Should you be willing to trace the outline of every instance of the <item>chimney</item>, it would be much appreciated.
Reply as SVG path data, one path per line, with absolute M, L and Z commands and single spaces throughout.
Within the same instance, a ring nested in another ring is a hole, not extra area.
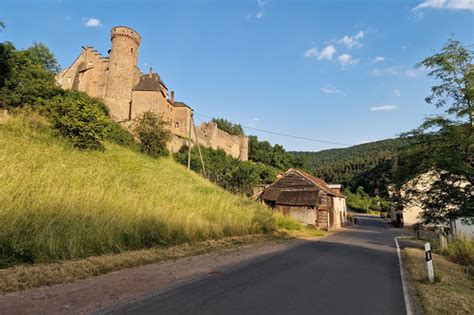
M 175 105 L 174 104 L 174 91 L 171 91 L 171 100 L 170 98 L 171 104 Z
M 149 70 L 149 75 L 148 73 L 149 78 L 152 78 L 153 73 L 152 72 L 152 67 L 150 67 Z

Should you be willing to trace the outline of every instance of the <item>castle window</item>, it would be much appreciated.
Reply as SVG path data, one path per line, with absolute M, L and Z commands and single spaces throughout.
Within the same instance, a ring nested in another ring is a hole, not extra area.
M 133 48 L 131 48 L 131 53 L 133 53 Z
M 92 65 L 93 63 L 93 61 L 89 61 L 89 65 Z
M 175 128 L 178 128 L 179 130 L 179 122 L 176 122 L 175 124 Z

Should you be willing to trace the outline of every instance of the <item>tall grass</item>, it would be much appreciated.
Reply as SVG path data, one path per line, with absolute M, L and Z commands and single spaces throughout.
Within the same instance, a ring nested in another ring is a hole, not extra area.
M 0 126 L 0 268 L 20 262 L 37 263 L 79 258 L 155 246 L 165 246 L 186 242 L 263 232 L 275 229 L 275 221 L 270 210 L 263 206 L 239 196 L 227 192 L 168 159 L 153 159 L 120 146 L 107 143 L 105 152 L 79 151 L 53 136 L 52 132 L 40 117 L 30 115 L 12 119 L 5 125 Z

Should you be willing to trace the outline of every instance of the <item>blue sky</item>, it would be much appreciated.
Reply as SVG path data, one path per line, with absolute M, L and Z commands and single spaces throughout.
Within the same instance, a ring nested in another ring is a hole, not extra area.
M 288 134 L 349 144 L 385 139 L 419 126 L 425 116 L 437 111 L 423 101 L 433 83 L 423 70 L 413 68 L 414 64 L 437 51 L 451 36 L 469 46 L 474 44 L 474 0 L 415 0 L 411 1 L 381 0 L 332 0 L 170 1 L 47 1 L 1 0 L 0 17 L 7 27 L 0 35 L 0 40 L 12 41 L 19 48 L 27 48 L 34 41 L 41 41 L 50 47 L 62 67 L 67 67 L 81 51 L 81 45 L 91 45 L 105 55 L 110 46 L 109 31 L 115 25 L 131 26 L 142 35 L 138 64 L 144 72 L 150 67 L 159 72 L 168 88 L 176 91 L 176 99 L 187 103 L 199 114 L 222 117 L 244 125 Z M 338 146 L 294 139 L 247 130 L 263 139 L 282 144 L 286 149 L 314 151 Z

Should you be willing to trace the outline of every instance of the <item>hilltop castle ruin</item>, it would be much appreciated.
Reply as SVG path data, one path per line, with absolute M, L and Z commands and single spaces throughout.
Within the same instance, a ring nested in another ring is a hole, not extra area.
M 62 88 L 82 91 L 93 97 L 101 99 L 109 109 L 112 119 L 124 125 L 129 125 L 138 116 L 146 111 L 151 111 L 161 115 L 169 124 L 173 137 L 168 148 L 174 153 L 186 144 L 190 134 L 194 140 L 196 135 L 199 143 L 207 147 L 223 149 L 227 154 L 242 160 L 248 160 L 248 138 L 244 136 L 233 136 L 219 129 L 215 123 L 204 123 L 197 127 L 195 136 L 191 126 L 192 114 L 193 110 L 183 102 L 175 102 L 173 90 L 169 95 L 168 90 L 158 73 L 153 73 L 151 67 L 149 73 L 143 74 L 137 66 L 138 58 L 138 51 L 141 41 L 141 36 L 131 28 L 123 26 L 118 26 L 111 29 L 111 37 L 112 45 L 108 57 L 104 57 L 91 46 L 83 46 L 80 54 L 72 64 L 57 75 L 57 82 Z

